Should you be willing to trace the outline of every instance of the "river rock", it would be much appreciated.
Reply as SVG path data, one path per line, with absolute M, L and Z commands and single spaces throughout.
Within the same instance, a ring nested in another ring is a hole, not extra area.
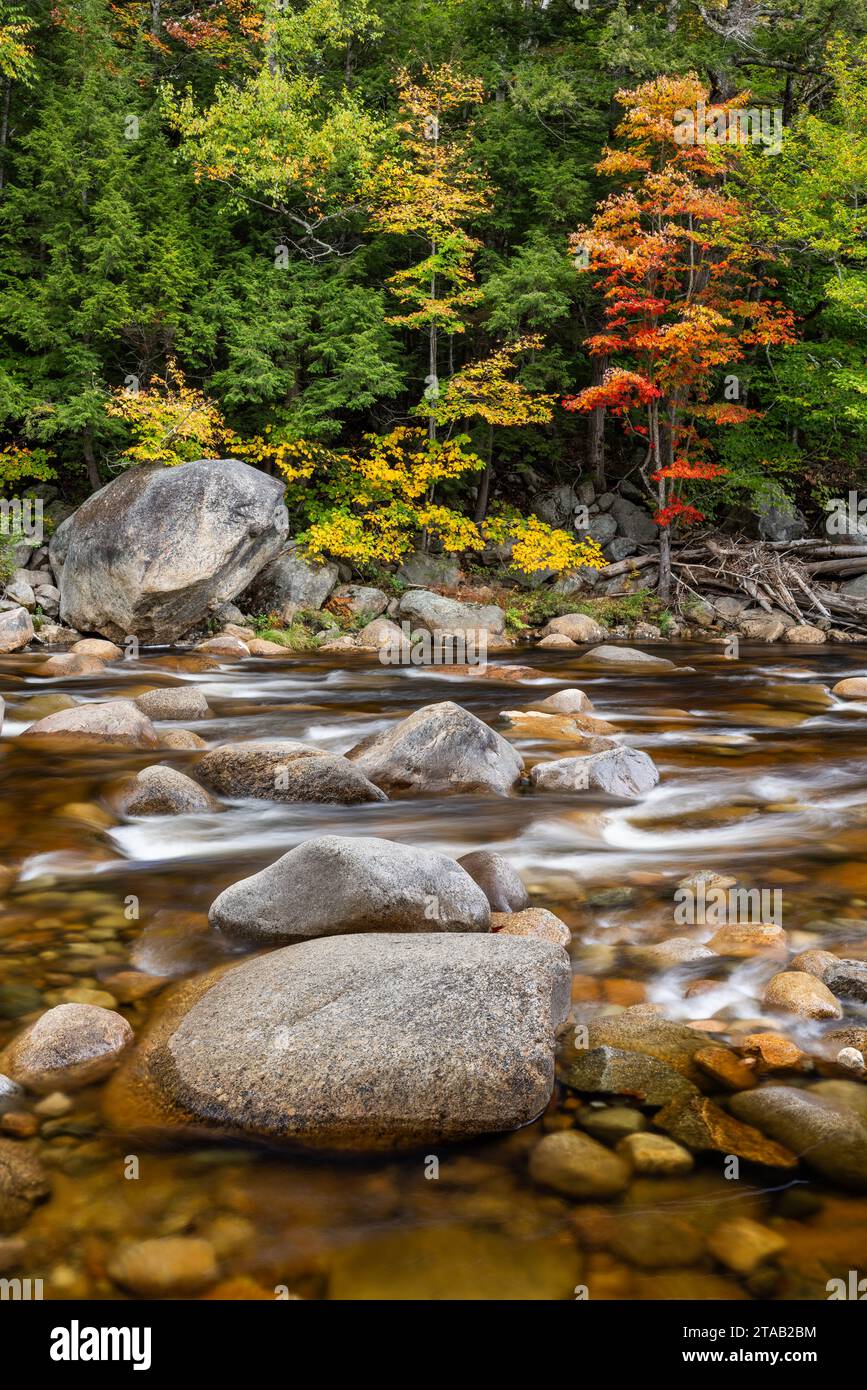
M 802 971 L 813 975 L 822 980 L 829 968 L 838 964 L 839 958 L 831 952 L 819 949 L 809 949 L 793 957 L 789 964 L 789 968 L 794 971 Z
M 26 740 L 46 739 L 86 744 L 122 747 L 137 749 L 150 749 L 159 747 L 159 737 L 149 718 L 130 700 L 115 700 L 82 704 L 50 715 L 29 726 L 20 737 Z
M 659 781 L 659 773 L 651 758 L 643 751 L 625 747 L 618 747 L 585 756 L 567 758 L 536 764 L 531 771 L 530 778 L 533 787 L 546 791 L 568 791 L 597 790 L 616 797 L 629 799 L 648 793 Z
M 424 590 L 412 590 L 406 592 L 398 603 L 398 614 L 401 619 L 408 620 L 435 634 L 446 636 L 474 637 L 480 639 L 484 635 L 501 636 L 505 629 L 505 615 L 503 610 L 497 606 L 466 603 Z
M 93 1005 L 71 1003 L 59 1005 L 49 1010 L 11 1041 L 0 1057 L 0 1069 L 28 1090 L 43 1094 L 58 1090 L 67 1091 L 81 1088 L 107 1076 L 133 1041 L 133 1032 L 126 1020 L 117 1012 Z
M 730 1098 L 728 1104 L 735 1115 L 800 1155 L 805 1163 L 833 1182 L 858 1191 L 867 1191 L 867 1125 L 855 1112 L 841 1109 L 819 1095 L 792 1087 L 774 1086 L 740 1093 Z
M 842 1018 L 842 1009 L 829 988 L 820 980 L 807 972 L 786 971 L 774 975 L 765 987 L 764 1004 L 770 1008 L 796 1014 L 806 1018 Z
M 695 1165 L 690 1151 L 666 1136 L 643 1132 L 626 1135 L 617 1145 L 617 1152 L 626 1159 L 635 1173 L 652 1176 L 675 1176 L 690 1172 Z
M 212 925 L 232 938 L 275 944 L 331 935 L 364 932 L 489 932 L 490 908 L 484 892 L 455 861 L 438 852 L 371 837 L 343 837 L 331 835 L 308 839 L 265 869 L 228 887 L 215 900 L 209 914 Z
M 154 765 L 145 768 L 128 780 L 112 799 L 120 814 L 128 816 L 201 814 L 220 810 L 219 802 L 189 776 L 175 769 L 162 765 Z
M 842 680 L 832 687 L 832 694 L 844 699 L 862 700 L 867 698 L 867 677 L 851 677 Z
M 44 1168 L 34 1151 L 19 1141 L 0 1139 L 0 1234 L 8 1234 L 17 1230 L 25 1224 L 35 1204 L 49 1195 L 50 1187 Z
M 375 650 L 382 648 L 389 648 L 393 654 L 399 654 L 406 639 L 401 627 L 388 618 L 380 617 L 369 623 L 356 634 L 356 645 L 362 648 Z
M 345 757 L 291 740 L 274 740 L 224 744 L 205 754 L 198 764 L 197 772 L 205 782 L 223 795 L 233 798 L 253 798 L 284 802 L 315 802 L 348 805 L 387 800 L 387 796 Z
M 122 649 L 114 643 L 104 639 L 94 638 L 85 638 L 77 641 L 71 646 L 70 651 L 75 654 L 98 657 L 103 661 L 112 661 L 122 658 L 124 654 Z
M 28 644 L 34 637 L 34 630 L 30 613 L 23 607 L 16 607 L 0 613 L 0 653 L 6 653 L 20 650 Z
M 811 644 L 815 645 L 824 644 L 827 639 L 825 631 L 811 624 L 796 624 L 786 630 L 785 637 L 786 642 L 796 644 Z
M 787 935 L 780 926 L 770 923 L 744 923 L 730 922 L 721 927 L 708 942 L 709 950 L 718 955 L 731 958 L 749 958 L 757 955 L 782 957 L 787 954 Z
M 867 1002 L 867 962 L 859 960 L 839 959 L 824 974 L 824 983 L 835 997 L 863 1003 Z
M 51 566 L 59 580 L 62 620 L 79 630 L 96 632 L 120 643 L 130 633 L 149 643 L 171 643 L 203 622 L 209 614 L 236 597 L 277 553 L 285 539 L 288 520 L 283 498 L 284 483 L 236 459 L 203 459 L 169 468 L 149 465 L 129 468 L 93 495 L 56 529 L 50 545 Z
M 798 1159 L 789 1149 L 766 1138 L 764 1130 L 732 1118 L 705 1096 L 678 1096 L 656 1114 L 653 1123 L 693 1151 L 713 1150 L 767 1166 L 788 1168 L 796 1165 Z M 758 1091 L 742 1091 L 731 1098 L 730 1104 L 736 1115 L 750 1119 L 739 1107 L 742 1101 L 752 1096 L 766 1093 Z
M 482 850 L 470 852 L 457 861 L 483 891 L 488 899 L 492 911 L 498 913 L 520 913 L 530 906 L 530 899 L 522 880 L 508 860 L 501 855 L 490 851 Z
M 585 692 L 576 688 L 568 688 L 554 693 L 535 703 L 534 708 L 547 712 L 567 715 L 584 714 L 592 711 L 593 705 Z
M 531 1151 L 529 1161 L 530 1178 L 540 1185 L 570 1197 L 582 1199 L 603 1199 L 617 1196 L 628 1186 L 630 1175 L 629 1165 L 622 1157 L 584 1133 L 570 1130 L 546 1134 Z
M 787 1240 L 777 1232 L 748 1218 L 738 1217 L 722 1223 L 711 1233 L 707 1243 L 708 1250 L 719 1262 L 740 1276 L 749 1276 L 763 1264 L 776 1258 L 787 1248 Z
M 854 1110 L 863 1121 L 867 1122 L 867 1085 L 860 1082 L 834 1078 L 820 1081 L 812 1085 L 808 1094 L 818 1096 L 839 1108 Z
M 626 1008 L 619 1014 L 591 1019 L 588 1028 L 588 1044 L 590 1048 L 608 1047 L 645 1055 L 666 1063 L 696 1084 L 701 1084 L 703 1073 L 693 1060 L 698 1050 L 707 1046 L 707 1036 L 685 1024 L 666 1019 L 650 1006 L 641 1004 Z
M 566 1085 L 580 1093 L 629 1095 L 648 1105 L 661 1107 L 676 1096 L 698 1094 L 696 1086 L 679 1072 L 665 1062 L 638 1052 L 622 1050 L 608 1046 L 602 1046 L 579 1051 L 563 1078 Z
M 674 670 L 674 663 L 666 659 L 642 651 L 638 649 L 610 644 L 603 644 L 584 654 L 579 660 L 581 665 L 622 665 Z
M 606 634 L 606 629 L 590 616 L 576 612 L 551 619 L 543 630 L 543 637 L 551 635 L 564 635 L 577 644 L 602 641 Z
M 161 687 L 146 691 L 134 699 L 135 706 L 152 720 L 185 720 L 207 718 L 210 713 L 210 707 L 204 693 L 198 688 L 188 685 L 181 685 L 172 687 Z
M 357 1245 L 339 1249 L 330 1271 L 329 1298 L 336 1301 L 360 1300 L 381 1302 L 406 1301 L 561 1301 L 572 1297 L 581 1275 L 581 1257 L 572 1242 L 564 1242 L 555 1235 L 524 1239 L 498 1231 L 446 1224 L 418 1228 L 386 1230 Z
M 379 588 L 355 584 L 344 584 L 337 587 L 332 594 L 332 598 L 339 601 L 356 617 L 362 617 L 373 620 L 380 616 L 388 606 L 389 596 Z
M 576 1121 L 580 1128 L 599 1141 L 616 1147 L 621 1139 L 647 1128 L 647 1120 L 640 1110 L 624 1106 L 594 1104 L 580 1107 L 576 1115 Z
M 233 634 L 225 633 L 219 633 L 214 636 L 203 640 L 195 644 L 194 651 L 227 658 L 242 659 L 250 655 L 250 651 L 245 642 Z
M 206 741 L 193 731 L 185 729 L 168 729 L 160 732 L 159 738 L 161 748 L 170 750 L 183 751 L 193 751 L 203 749 L 207 747 Z
M 219 1272 L 213 1247 L 205 1239 L 189 1236 L 167 1236 L 140 1241 L 118 1251 L 110 1257 L 107 1268 L 109 1276 L 116 1285 L 134 1297 L 150 1299 L 162 1297 L 183 1298 L 197 1295 L 217 1281 Z
M 416 792 L 421 794 L 483 792 L 507 794 L 521 775 L 523 760 L 507 740 L 462 707 L 449 700 L 423 707 L 384 732 L 372 735 L 353 748 L 347 755 L 364 775 L 385 791 Z
M 549 648 L 559 650 L 577 650 L 578 644 L 568 637 L 561 634 L 551 634 L 540 639 L 538 646 L 541 648 Z
M 96 656 L 79 653 L 68 652 L 51 655 L 38 669 L 37 674 L 41 677 L 74 677 L 100 674 L 104 671 L 105 660 Z
M 179 1129 L 265 1139 L 305 1147 L 360 1151 L 420 1145 L 513 1129 L 532 1121 L 548 1104 L 554 1081 L 554 1034 L 569 1011 L 569 962 L 563 950 L 543 943 L 498 935 L 381 934 L 309 940 L 181 985 L 147 1037 L 110 1084 L 106 1104 L 109 1120 L 120 1128 L 164 1133 Z
M 571 933 L 567 925 L 552 913 L 546 910 L 537 908 L 529 908 L 523 911 L 511 913 L 493 912 L 491 920 L 491 929 L 498 933 L 546 941 L 566 948 L 571 940 Z

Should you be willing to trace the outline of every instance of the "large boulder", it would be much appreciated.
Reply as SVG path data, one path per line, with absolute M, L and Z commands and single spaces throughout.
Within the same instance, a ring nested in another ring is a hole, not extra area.
M 307 801 L 340 804 L 354 804 L 387 800 L 387 796 L 345 757 L 288 739 L 257 742 L 252 741 L 224 744 L 205 754 L 197 768 L 198 773 L 207 784 L 226 796 L 239 799 L 248 797 L 285 802 Z
M 763 540 L 786 543 L 799 539 L 806 535 L 808 528 L 806 517 L 790 502 L 785 500 L 776 504 L 769 502 L 760 505 L 757 511 L 759 536 Z
M 530 778 L 534 788 L 547 791 L 563 791 L 596 790 L 615 797 L 630 798 L 646 794 L 659 782 L 659 773 L 651 758 L 643 751 L 625 747 L 617 747 L 585 756 L 565 758 L 536 764 L 531 771 Z
M 319 564 L 308 561 L 294 540 L 285 545 L 278 555 L 262 568 L 240 597 L 240 605 L 245 612 L 265 613 L 276 612 L 288 621 L 299 610 L 319 610 L 330 596 L 339 578 L 337 565 L 331 562 Z
M 112 803 L 124 816 L 145 816 L 183 814 L 201 814 L 219 811 L 219 803 L 202 787 L 185 773 L 164 765 L 153 765 L 143 769 L 126 781 L 112 796 Z
M 363 932 L 487 932 L 490 927 L 490 908 L 485 894 L 464 869 L 444 854 L 373 837 L 344 837 L 330 835 L 308 839 L 259 873 L 234 883 L 219 895 L 210 908 L 210 924 L 232 938 L 276 944 L 323 936 Z
M 420 794 L 474 792 L 508 793 L 521 775 L 524 761 L 508 741 L 455 702 L 446 701 L 423 707 L 382 733 L 370 736 L 348 752 L 347 756 L 372 782 L 388 791 L 416 792 Z
M 82 704 L 50 714 L 25 729 L 20 738 L 27 740 L 50 739 L 59 742 L 82 743 L 139 749 L 159 748 L 159 738 L 149 718 L 129 699 Z
M 617 521 L 617 529 L 620 535 L 640 544 L 651 544 L 657 539 L 658 529 L 648 511 L 623 497 L 616 497 L 610 506 L 610 514 Z
M 173 642 L 244 590 L 258 571 L 272 559 L 284 542 L 288 523 L 281 482 L 235 459 L 194 461 L 175 467 L 146 466 L 129 469 L 92 496 L 58 528 L 50 543 L 52 569 L 59 577 L 62 620 L 81 631 L 95 631 L 117 641 L 132 633 L 148 644 Z
M 385 934 L 310 940 L 181 985 L 142 1045 L 109 1086 L 105 1104 L 110 1122 L 125 1130 L 161 1134 L 180 1131 L 256 1138 L 304 1147 L 357 1150 L 405 1147 L 515 1129 L 533 1120 L 547 1105 L 554 1082 L 554 1033 L 569 1011 L 570 964 L 563 949 L 543 942 L 491 935 Z
M 389 596 L 380 588 L 355 584 L 345 584 L 337 586 L 331 598 L 338 601 L 355 617 L 362 617 L 370 621 L 379 617 L 388 608 Z
M 410 590 L 401 597 L 398 607 L 398 613 L 401 619 L 408 620 L 431 632 L 447 636 L 463 636 L 502 635 L 505 629 L 505 612 L 497 606 L 465 603 L 423 590 Z

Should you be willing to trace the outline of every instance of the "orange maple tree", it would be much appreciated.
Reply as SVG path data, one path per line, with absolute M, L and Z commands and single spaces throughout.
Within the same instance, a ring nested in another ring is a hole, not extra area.
M 603 277 L 604 329 L 585 340 L 589 354 L 611 362 L 600 383 L 562 401 L 567 410 L 586 412 L 603 409 L 620 420 L 628 433 L 643 440 L 647 450 L 640 470 L 660 531 L 660 596 L 668 597 L 671 571 L 670 542 L 672 525 L 702 520 L 702 513 L 687 499 L 683 487 L 691 480 L 711 480 L 727 471 L 709 460 L 710 442 L 700 428 L 702 421 L 718 425 L 742 423 L 757 413 L 734 401 L 712 401 L 722 368 L 741 360 L 752 347 L 793 341 L 794 315 L 772 296 L 773 284 L 762 272 L 763 249 L 751 241 L 748 211 L 732 190 L 736 162 L 744 153 L 737 120 L 725 120 L 731 136 L 722 143 L 684 143 L 682 137 L 684 113 L 710 101 L 707 89 L 695 75 L 682 78 L 658 78 L 616 96 L 626 112 L 616 131 L 625 147 L 606 151 L 597 171 L 616 177 L 622 187 L 600 204 L 589 226 L 577 229 L 569 243 L 577 264 Z M 748 92 L 717 108 L 728 115 L 746 105 Z

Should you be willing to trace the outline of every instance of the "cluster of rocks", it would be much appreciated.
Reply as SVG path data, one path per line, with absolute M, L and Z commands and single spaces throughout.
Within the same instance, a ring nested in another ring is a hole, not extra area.
M 572 743 L 576 751 L 573 756 L 537 761 L 527 773 L 524 759 L 510 740 L 458 704 L 448 701 L 425 706 L 340 755 L 293 739 L 228 742 L 202 753 L 193 769 L 197 777 L 160 764 L 146 767 L 111 791 L 114 808 L 127 815 L 179 814 L 220 809 L 213 793 L 233 799 L 254 798 L 288 802 L 308 801 L 347 805 L 385 800 L 393 796 L 482 793 L 508 795 L 522 784 L 539 791 L 590 792 L 629 799 L 647 794 L 660 779 L 651 757 L 600 733 L 614 727 L 585 713 L 564 714 L 571 701 L 586 711 L 590 706 L 585 693 L 569 689 L 527 711 L 503 711 L 501 717 L 509 732 L 519 737 L 546 735 Z M 53 746 L 89 746 L 152 750 L 162 748 L 197 751 L 205 748 L 204 740 L 191 729 L 157 730 L 154 719 L 200 720 L 211 713 L 205 695 L 194 687 L 153 689 L 136 698 L 64 705 L 28 726 L 20 736 L 25 744 L 50 740 Z

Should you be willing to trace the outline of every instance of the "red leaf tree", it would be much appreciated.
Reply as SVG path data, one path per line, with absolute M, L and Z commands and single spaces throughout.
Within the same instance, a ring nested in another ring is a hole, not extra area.
M 707 89 L 694 74 L 684 78 L 658 78 L 617 96 L 626 113 L 616 131 L 624 148 L 606 151 L 597 171 L 617 177 L 621 188 L 600 204 L 590 225 L 573 233 L 570 246 L 578 264 L 600 276 L 604 299 L 604 330 L 585 340 L 590 355 L 610 361 L 601 383 L 563 400 L 566 409 L 586 412 L 602 409 L 618 418 L 626 431 L 644 441 L 647 453 L 640 469 L 660 530 L 660 596 L 668 598 L 671 579 L 670 537 L 673 526 L 703 519 L 683 493 L 690 480 L 711 480 L 726 471 L 709 460 L 710 445 L 699 424 L 735 424 L 756 413 L 740 405 L 711 400 L 723 368 L 736 363 L 754 346 L 793 341 L 793 313 L 768 295 L 774 284 L 762 273 L 763 249 L 751 241 L 748 210 L 732 191 L 735 162 L 743 155 L 741 123 L 730 116 L 750 99 L 747 93 L 716 109 L 725 114 L 722 143 L 685 143 L 686 115 L 710 100 Z

